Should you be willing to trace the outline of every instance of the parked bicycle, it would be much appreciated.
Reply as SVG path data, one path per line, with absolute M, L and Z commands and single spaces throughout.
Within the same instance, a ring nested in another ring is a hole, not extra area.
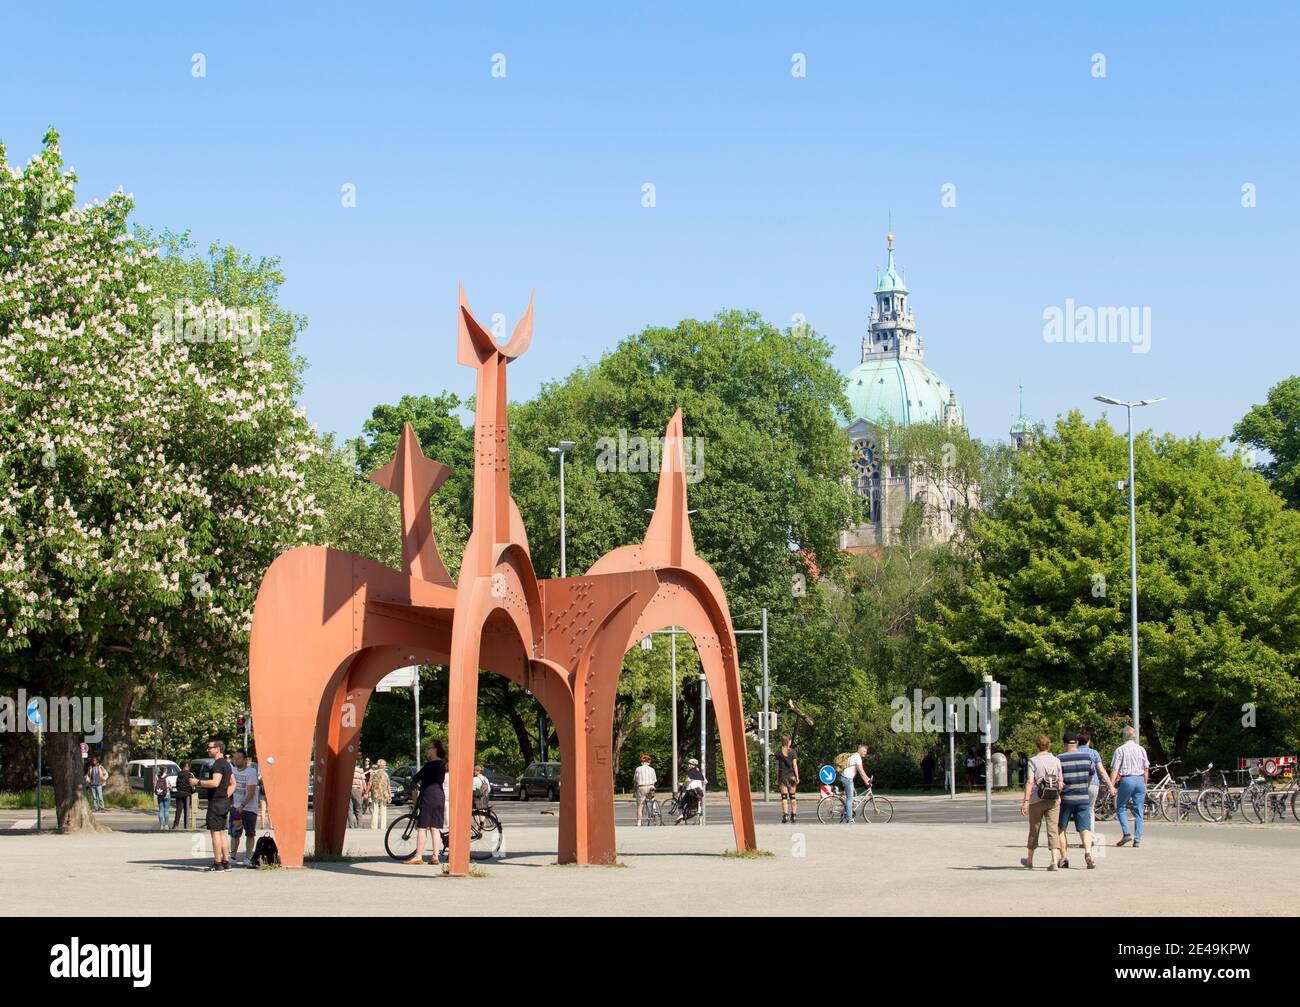
M 892 801 L 875 793 L 871 785 L 855 797 L 853 803 L 853 816 L 867 823 L 884 824 L 892 820 L 894 810 Z M 817 814 L 819 822 L 827 824 L 845 821 L 845 793 L 837 784 L 835 791 L 819 800 Z

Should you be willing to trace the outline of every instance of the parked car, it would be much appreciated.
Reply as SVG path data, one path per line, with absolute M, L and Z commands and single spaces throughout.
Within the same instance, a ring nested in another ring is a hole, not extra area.
M 516 778 L 498 767 L 490 765 L 484 765 L 484 775 L 489 781 L 491 797 L 495 799 L 520 799 L 521 789 Z
M 554 801 L 558 801 L 560 782 L 560 764 L 554 762 L 538 763 L 529 764 L 519 781 L 519 800 L 527 800 L 534 797 Z
M 133 791 L 152 794 L 159 766 L 166 776 L 171 787 L 175 788 L 180 767 L 171 760 L 140 759 L 128 761 L 127 770 L 128 787 Z

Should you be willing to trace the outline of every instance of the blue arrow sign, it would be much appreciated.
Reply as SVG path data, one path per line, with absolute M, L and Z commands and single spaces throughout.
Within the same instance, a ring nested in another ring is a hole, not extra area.
M 831 765 L 823 765 L 819 770 L 818 775 L 822 783 L 828 786 L 834 784 L 837 774 L 835 768 Z
M 26 710 L 26 716 L 29 723 L 38 728 L 42 727 L 42 722 L 38 700 L 34 699 L 28 702 Z

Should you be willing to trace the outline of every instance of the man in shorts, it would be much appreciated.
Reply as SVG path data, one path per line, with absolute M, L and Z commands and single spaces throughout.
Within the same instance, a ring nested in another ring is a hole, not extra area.
M 233 768 L 225 756 L 225 743 L 217 739 L 211 739 L 206 746 L 207 755 L 214 760 L 211 769 L 211 775 L 206 779 L 196 781 L 196 786 L 210 791 L 205 824 L 211 836 L 214 862 L 209 871 L 229 871 L 229 843 L 226 830 L 227 818 L 230 810 L 233 781 Z
M 1077 731 L 1069 730 L 1064 733 L 1065 750 L 1057 757 L 1061 766 L 1062 791 L 1058 823 L 1059 834 L 1060 868 L 1068 868 L 1066 834 L 1069 823 L 1073 821 L 1081 837 L 1086 867 L 1091 870 L 1096 866 L 1092 854 L 1092 815 L 1089 788 L 1093 773 L 1093 764 L 1088 752 L 1079 750 Z
M 636 811 L 636 824 L 639 828 L 643 823 L 644 808 L 657 782 L 657 775 L 651 764 L 651 757 L 647 754 L 642 754 L 640 763 L 634 772 L 634 791 Z
M 246 848 L 245 863 L 252 867 L 252 857 L 255 841 L 259 806 L 258 795 L 258 776 L 257 769 L 243 749 L 237 749 L 234 753 L 235 778 L 236 784 L 231 810 L 231 834 L 232 850 L 237 856 L 240 834 L 246 836 Z

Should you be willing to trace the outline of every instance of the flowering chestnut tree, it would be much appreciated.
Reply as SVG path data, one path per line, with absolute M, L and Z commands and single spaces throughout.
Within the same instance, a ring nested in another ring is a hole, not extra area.
M 261 344 L 264 329 L 256 311 L 226 306 L 217 298 L 169 298 L 157 249 L 127 228 L 132 199 L 120 191 L 99 202 L 75 206 L 75 172 L 63 168 L 56 132 L 48 132 L 43 150 L 22 169 L 11 167 L 0 144 L 0 646 L 6 678 L 42 697 L 102 695 L 133 681 L 155 680 L 161 670 L 199 685 L 244 672 L 252 605 L 261 576 L 278 553 L 308 538 L 320 515 L 304 483 L 304 469 L 316 443 L 296 400 L 291 346 Z M 93 827 L 81 789 L 80 734 L 53 723 L 47 741 L 61 830 Z

